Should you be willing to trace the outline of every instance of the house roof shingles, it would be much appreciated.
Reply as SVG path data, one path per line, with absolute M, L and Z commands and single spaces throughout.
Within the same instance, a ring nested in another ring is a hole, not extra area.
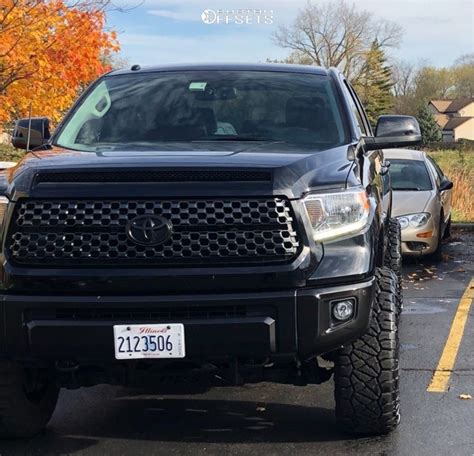
M 445 114 L 434 114 L 435 119 L 440 128 L 442 128 L 443 129 L 448 122 L 449 120 L 449 116 Z
M 457 112 L 472 103 L 474 103 L 474 98 L 464 97 L 466 98 L 460 98 L 452 100 L 445 99 L 435 100 L 431 100 L 431 104 L 441 113 L 453 113 Z
M 452 117 L 454 118 L 450 118 L 446 125 L 443 128 L 443 130 L 453 130 L 465 122 L 471 119 L 474 119 L 474 117 Z
M 431 102 L 430 102 L 440 113 L 444 113 L 447 108 L 448 108 L 452 101 L 453 100 L 431 100 Z

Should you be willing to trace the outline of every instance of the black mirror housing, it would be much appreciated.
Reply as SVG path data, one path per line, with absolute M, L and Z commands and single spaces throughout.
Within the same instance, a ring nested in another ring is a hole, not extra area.
M 374 138 L 366 138 L 366 148 L 370 150 L 386 148 L 391 148 L 412 146 L 420 144 L 421 140 L 421 132 L 417 119 L 411 116 L 397 115 L 383 115 L 378 119 Z
M 439 187 L 439 191 L 444 191 L 449 190 L 453 188 L 453 182 L 446 178 L 442 180 Z
M 29 150 L 46 144 L 50 138 L 49 119 L 45 117 L 36 117 L 31 119 L 31 127 L 29 145 Z M 12 139 L 13 146 L 20 149 L 27 149 L 28 145 L 28 131 L 30 123 L 30 118 L 24 118 L 16 121 L 15 124 Z
M 415 117 L 402 115 L 383 115 L 378 118 L 375 133 L 376 138 L 386 137 L 407 136 L 421 135 L 419 124 Z

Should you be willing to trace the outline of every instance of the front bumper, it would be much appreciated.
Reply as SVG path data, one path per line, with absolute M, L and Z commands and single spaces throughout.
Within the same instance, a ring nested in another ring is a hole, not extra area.
M 432 217 L 430 217 L 429 222 L 424 226 L 417 228 L 408 227 L 402 230 L 401 234 L 402 240 L 402 254 L 405 255 L 416 256 L 432 254 L 436 249 L 437 245 L 437 241 L 439 234 Z M 431 232 L 431 236 L 427 237 L 420 237 L 422 234 Z
M 113 324 L 175 322 L 185 324 L 186 359 L 204 361 L 222 357 L 230 357 L 246 360 L 271 359 L 272 355 L 289 354 L 303 360 L 331 351 L 364 333 L 369 325 L 374 287 L 374 279 L 358 283 L 320 288 L 305 288 L 274 292 L 164 296 L 55 296 L 1 295 L 0 357 L 22 361 L 39 362 L 68 361 L 80 364 L 115 364 L 113 341 Z M 336 325 L 331 316 L 332 301 L 352 297 L 356 303 L 356 310 L 352 320 Z

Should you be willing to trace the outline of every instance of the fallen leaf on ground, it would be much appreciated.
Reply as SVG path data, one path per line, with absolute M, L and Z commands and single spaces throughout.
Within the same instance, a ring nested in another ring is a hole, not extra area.
M 468 400 L 472 399 L 472 396 L 469 394 L 461 394 L 460 393 L 459 398 L 464 400 Z

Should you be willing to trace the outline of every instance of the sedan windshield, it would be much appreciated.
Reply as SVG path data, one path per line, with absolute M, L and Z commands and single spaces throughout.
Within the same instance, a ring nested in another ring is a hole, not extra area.
M 273 141 L 310 146 L 315 149 L 325 149 L 346 143 L 346 134 L 334 86 L 329 77 L 323 75 L 277 72 L 253 71 L 182 71 L 133 74 L 105 77 L 92 87 L 69 117 L 56 138 L 56 144 L 63 147 L 85 151 L 145 149 L 153 150 L 159 148 L 162 143 L 179 142 L 181 150 L 194 150 L 193 143 L 224 141 L 228 142 L 251 141 L 262 142 Z
M 432 184 L 425 162 L 420 160 L 390 159 L 390 173 L 392 184 L 392 190 L 418 191 L 423 191 L 432 190 Z

